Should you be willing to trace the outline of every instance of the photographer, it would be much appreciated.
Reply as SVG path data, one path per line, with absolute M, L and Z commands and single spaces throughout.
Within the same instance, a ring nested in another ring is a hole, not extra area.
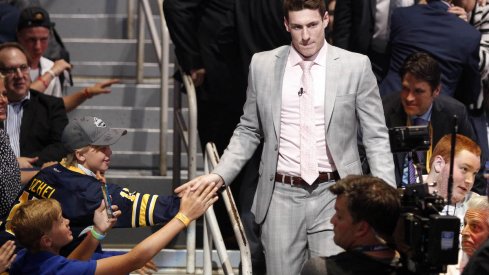
M 467 201 L 473 196 L 479 196 L 475 193 L 470 191 L 474 184 L 475 178 L 480 168 L 480 159 L 481 151 L 479 146 L 472 140 L 462 135 L 457 134 L 453 168 L 453 184 L 451 192 L 451 205 L 445 207 L 441 213 L 445 213 L 448 207 L 448 212 L 459 218 L 463 225 L 463 218 L 467 209 Z M 436 145 L 430 162 L 430 171 L 426 180 L 429 186 L 430 193 L 436 192 L 446 200 L 448 197 L 448 184 L 450 165 L 451 143 L 451 135 L 444 135 Z
M 396 190 L 379 178 L 368 176 L 356 176 L 350 175 L 329 188 L 331 192 L 337 196 L 335 207 L 336 214 L 330 219 L 334 227 L 334 242 L 346 251 L 334 256 L 325 258 L 319 257 L 310 259 L 304 266 L 301 274 L 409 274 L 406 270 L 399 265 L 399 254 L 391 244 L 392 236 L 400 214 L 400 202 Z

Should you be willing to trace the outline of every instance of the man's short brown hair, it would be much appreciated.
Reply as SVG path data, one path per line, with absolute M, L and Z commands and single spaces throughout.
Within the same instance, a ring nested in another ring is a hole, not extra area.
M 62 212 L 59 202 L 53 199 L 42 199 L 40 200 L 30 200 L 20 206 L 17 210 L 11 222 L 10 221 L 12 229 L 19 243 L 31 251 L 35 252 L 40 250 L 40 241 L 42 236 L 50 232 L 54 223 Z
M 348 202 L 348 210 L 354 223 L 361 221 L 365 221 L 374 229 L 376 233 L 385 238 L 391 237 L 395 229 L 400 213 L 401 206 L 399 197 L 396 189 L 389 185 L 383 180 L 377 177 L 367 176 L 350 175 L 328 188 L 332 193 L 338 196 L 342 195 L 345 196 Z
M 283 5 L 285 18 L 288 20 L 289 18 L 289 12 L 292 11 L 300 11 L 306 9 L 315 10 L 319 10 L 321 17 L 323 17 L 327 10 L 325 5 L 324 0 L 284 0 L 284 4 Z
M 0 44 L 0 54 L 3 50 L 10 49 L 17 49 L 22 52 L 25 56 L 28 62 L 29 67 L 30 66 L 31 60 L 29 53 L 26 50 L 22 45 L 16 42 L 6 42 Z M 1 67 L 5 66 L 0 58 L 0 65 Z
M 439 140 L 434 149 L 432 155 L 430 162 L 430 168 L 434 161 L 434 157 L 438 155 L 442 157 L 446 163 L 450 163 L 451 145 L 451 139 L 452 135 L 450 134 L 444 136 Z M 481 149 L 474 141 L 467 137 L 459 134 L 456 134 L 455 156 L 460 152 L 464 150 L 470 152 L 479 157 L 480 157 L 481 153 Z

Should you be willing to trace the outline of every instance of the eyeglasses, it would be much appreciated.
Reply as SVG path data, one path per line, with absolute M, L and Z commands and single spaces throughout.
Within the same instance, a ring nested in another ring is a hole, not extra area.
M 6 67 L 0 68 L 0 73 L 7 77 L 11 77 L 14 75 L 20 70 L 20 72 L 25 74 L 26 73 L 29 71 L 30 67 L 26 64 L 23 64 L 17 67 Z

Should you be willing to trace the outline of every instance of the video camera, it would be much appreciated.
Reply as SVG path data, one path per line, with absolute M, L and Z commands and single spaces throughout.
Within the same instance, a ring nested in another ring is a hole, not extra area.
M 446 265 L 457 264 L 458 258 L 460 221 L 456 216 L 440 215 L 446 203 L 443 197 L 429 193 L 428 185 L 424 183 L 408 184 L 405 188 L 399 189 L 402 207 L 400 220 L 396 232 L 396 242 L 401 255 L 401 261 L 408 269 L 418 274 L 437 274 L 446 271 Z M 427 126 L 404 126 L 389 129 L 391 148 L 392 153 L 412 152 L 429 149 L 430 145 L 429 130 Z

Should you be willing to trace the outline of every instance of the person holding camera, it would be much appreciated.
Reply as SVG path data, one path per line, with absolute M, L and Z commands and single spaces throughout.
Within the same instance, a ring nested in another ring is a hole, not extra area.
M 440 95 L 441 87 L 441 72 L 439 64 L 431 55 L 421 52 L 417 52 L 407 57 L 400 71 L 402 82 L 402 90 L 398 93 L 393 93 L 383 98 L 384 113 L 387 127 L 389 128 L 403 126 L 418 126 L 427 125 L 429 129 L 430 142 L 431 146 L 427 153 L 420 152 L 419 160 L 424 172 L 429 171 L 428 167 L 433 146 L 445 135 L 451 133 L 452 129 L 452 118 L 455 114 L 458 119 L 458 133 L 459 133 L 476 141 L 476 137 L 474 131 L 469 121 L 467 111 L 465 107 L 462 103 L 451 97 Z M 416 170 L 408 160 L 406 153 L 396 153 L 394 157 L 395 165 L 396 180 L 398 187 L 411 183 L 418 177 L 410 175 L 410 171 Z M 485 192 L 485 185 L 477 189 L 480 192 Z
M 328 189 L 337 196 L 335 204 L 335 213 L 331 220 L 334 227 L 334 242 L 346 251 L 334 256 L 311 258 L 303 267 L 301 274 L 305 275 L 328 274 L 409 274 L 408 270 L 400 265 L 400 256 L 394 247 L 392 238 L 401 210 L 400 200 L 397 191 L 380 178 L 369 176 L 363 176 L 349 175 L 332 186 Z

